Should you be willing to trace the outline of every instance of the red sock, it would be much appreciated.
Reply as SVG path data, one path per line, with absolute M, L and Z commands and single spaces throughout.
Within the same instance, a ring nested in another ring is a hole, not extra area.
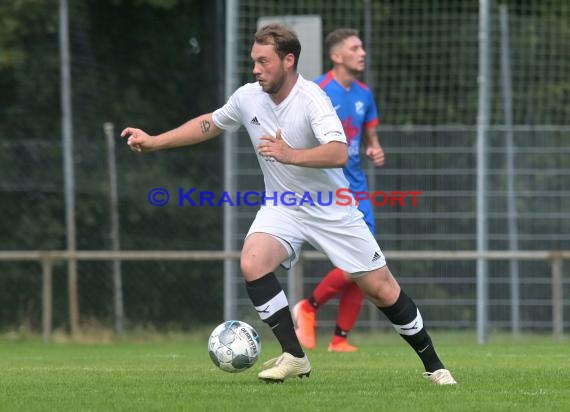
M 345 288 L 342 293 L 340 298 L 339 309 L 337 317 L 337 326 L 345 332 L 349 332 L 354 326 L 357 320 L 363 306 L 364 294 L 360 288 L 358 287 L 356 283 L 350 283 Z
M 319 306 L 325 303 L 329 300 L 343 291 L 350 282 L 344 273 L 341 269 L 335 268 L 329 272 L 317 286 L 314 290 L 312 296 L 314 300 Z

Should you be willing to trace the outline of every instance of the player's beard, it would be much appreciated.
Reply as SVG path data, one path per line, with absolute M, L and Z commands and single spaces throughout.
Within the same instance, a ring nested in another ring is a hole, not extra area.
M 279 76 L 276 77 L 275 81 L 274 81 L 270 83 L 265 83 L 265 87 L 263 84 L 262 86 L 262 90 L 268 94 L 272 95 L 278 93 L 283 86 L 286 80 L 286 75 L 285 71 L 282 71 Z

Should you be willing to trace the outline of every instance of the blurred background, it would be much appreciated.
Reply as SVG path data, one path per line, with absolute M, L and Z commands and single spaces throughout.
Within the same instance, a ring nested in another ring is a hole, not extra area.
M 564 333 L 570 325 L 569 263 L 544 257 L 490 260 L 466 258 L 438 260 L 436 251 L 570 251 L 570 4 L 565 0 L 430 0 L 278 1 L 256 0 L 0 0 L 0 252 L 0 331 L 41 332 L 45 322 L 45 284 L 39 259 L 19 260 L 11 256 L 17 251 L 61 250 L 196 251 L 237 251 L 257 209 L 246 207 L 151 206 L 146 195 L 157 186 L 176 194 L 179 188 L 213 191 L 263 190 L 263 184 L 249 139 L 243 131 L 196 146 L 140 156 L 131 153 L 118 135 L 125 126 L 136 126 L 154 134 L 170 129 L 195 116 L 219 108 L 236 87 L 253 80 L 249 52 L 260 17 L 311 16 L 318 22 L 318 43 L 335 27 L 358 28 L 369 56 L 363 80 L 373 89 L 381 115 L 378 133 L 387 157 L 386 166 L 376 169 L 364 160 L 372 191 L 423 191 L 416 205 L 376 207 L 377 237 L 396 276 L 422 309 L 427 324 L 436 329 L 478 329 L 483 315 L 485 331 Z M 233 261 L 87 260 L 52 262 L 50 327 L 63 333 L 94 329 L 122 331 L 192 331 L 233 316 L 258 324 Z M 331 267 L 328 260 L 304 260 L 301 273 L 279 273 L 292 302 L 309 291 Z M 364 310 L 357 327 L 360 331 L 391 327 L 372 305 Z M 329 304 L 319 312 L 319 327 L 332 331 L 337 306 Z M 421 257 L 389 258 L 405 252 L 425 252 Z M 328 57 L 321 52 L 322 72 L 329 69 Z

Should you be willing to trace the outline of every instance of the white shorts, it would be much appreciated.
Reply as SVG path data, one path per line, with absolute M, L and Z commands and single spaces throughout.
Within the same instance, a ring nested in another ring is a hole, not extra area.
M 280 241 L 288 252 L 289 258 L 281 263 L 284 268 L 288 269 L 298 261 L 303 244 L 307 242 L 327 256 L 335 267 L 342 269 L 352 277 L 356 277 L 386 265 L 385 258 L 378 244 L 364 220 L 361 212 L 355 209 L 356 213 L 347 216 L 341 220 L 332 221 L 316 219 L 312 217 L 302 218 L 297 214 L 292 213 L 278 207 L 262 207 L 258 212 L 250 228 L 246 237 L 253 233 L 264 233 L 271 234 Z

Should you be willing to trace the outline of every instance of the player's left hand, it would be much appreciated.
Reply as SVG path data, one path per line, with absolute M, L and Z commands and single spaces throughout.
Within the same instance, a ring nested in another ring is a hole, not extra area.
M 263 141 L 257 145 L 257 149 L 260 155 L 267 158 L 273 159 L 285 164 L 291 164 L 293 157 L 293 150 L 282 138 L 280 129 L 278 129 L 275 136 L 261 136 L 259 139 Z
M 383 166 L 385 162 L 385 155 L 383 150 L 381 146 L 371 146 L 366 149 L 366 154 L 372 161 L 375 166 L 380 167 L 378 166 Z

